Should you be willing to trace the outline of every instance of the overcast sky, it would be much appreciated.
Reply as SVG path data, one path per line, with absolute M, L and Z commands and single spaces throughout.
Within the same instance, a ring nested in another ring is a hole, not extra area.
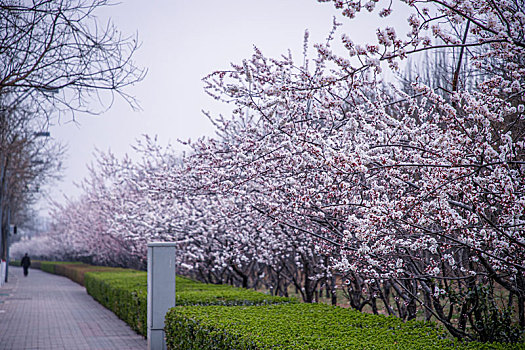
M 305 28 L 310 31 L 310 47 L 316 42 L 324 42 L 332 26 L 332 17 L 337 14 L 331 3 L 319 3 L 315 0 L 158 0 L 146 2 L 142 0 L 123 0 L 120 4 L 107 8 L 99 14 L 103 22 L 109 17 L 123 33 L 137 34 L 142 45 L 135 57 L 136 64 L 148 69 L 146 79 L 128 91 L 140 101 L 143 111 L 135 112 L 123 100 L 117 100 L 109 111 L 99 116 L 77 116 L 77 123 L 62 121 L 50 129 L 53 138 L 67 144 L 69 148 L 63 180 L 51 188 L 49 197 L 62 202 L 62 196 L 77 197 L 80 192 L 74 185 L 87 175 L 87 163 L 92 162 L 94 149 L 110 150 L 120 156 L 132 152 L 130 145 L 144 134 L 158 137 L 162 144 L 170 143 L 176 144 L 178 139 L 196 138 L 203 135 L 213 135 L 213 128 L 201 111 L 208 110 L 215 113 L 228 111 L 224 106 L 220 105 L 204 93 L 201 78 L 214 71 L 228 68 L 231 62 L 238 63 L 252 54 L 254 44 L 268 56 L 274 57 L 291 50 L 297 58 L 301 55 Z M 344 31 L 356 42 L 375 40 L 375 28 L 389 24 L 379 22 L 375 16 L 366 15 L 352 21 L 338 17 L 345 25 L 336 37 Z M 45 200 L 39 204 L 44 215 L 46 210 Z

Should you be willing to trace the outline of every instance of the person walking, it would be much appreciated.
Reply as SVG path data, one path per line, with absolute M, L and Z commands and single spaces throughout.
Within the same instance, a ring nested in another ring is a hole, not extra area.
M 28 270 L 31 264 L 30 257 L 29 259 L 28 253 L 25 253 L 24 257 L 21 260 L 21 265 L 23 268 L 24 276 L 27 277 L 28 275 Z

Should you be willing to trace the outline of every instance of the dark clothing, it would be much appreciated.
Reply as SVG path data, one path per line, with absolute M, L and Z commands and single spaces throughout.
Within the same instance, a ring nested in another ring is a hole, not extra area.
M 28 267 L 32 264 L 31 263 L 30 259 L 28 255 L 25 255 L 21 260 L 21 266 L 24 267 Z
M 28 269 L 31 264 L 31 262 L 29 257 L 27 254 L 22 258 L 21 263 L 22 268 L 23 266 L 24 276 L 26 276 L 28 275 Z

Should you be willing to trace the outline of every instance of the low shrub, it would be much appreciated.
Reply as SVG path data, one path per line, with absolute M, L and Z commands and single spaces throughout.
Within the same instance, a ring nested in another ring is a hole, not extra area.
M 176 306 L 195 305 L 224 305 L 228 306 L 239 305 L 260 305 L 269 304 L 292 303 L 296 303 L 299 301 L 294 298 L 288 298 L 268 295 L 263 293 L 248 289 L 238 288 L 228 285 L 207 284 L 194 281 L 188 278 L 177 276 L 176 285 Z
M 202 307 L 198 306 L 173 307 L 167 314 L 165 327 L 168 349 L 192 349 L 197 350 L 218 349 L 288 349 L 292 350 L 315 349 L 442 349 L 524 349 L 522 345 L 468 343 L 460 343 L 446 337 L 446 333 L 433 324 L 416 321 L 403 322 L 393 317 L 366 314 L 353 310 L 321 304 L 283 304 L 273 305 L 235 307 L 213 306 Z
M 87 272 L 84 276 L 84 283 L 87 291 L 94 299 L 113 312 L 133 329 L 146 337 L 147 331 L 147 277 L 146 272 L 133 270 L 122 270 L 120 271 L 99 271 Z
M 48 261 L 41 261 L 40 268 L 43 271 L 54 274 L 59 274 L 55 271 L 57 266 L 68 265 L 79 265 L 83 263 L 75 262 L 68 262 Z
M 37 260 L 31 260 L 31 268 L 36 269 L 41 269 L 41 261 Z M 21 261 L 19 260 L 10 260 L 9 263 L 10 266 L 14 266 L 19 267 L 21 266 Z
M 111 271 L 114 272 L 118 272 L 125 271 L 125 269 L 121 268 L 108 267 L 100 266 L 96 266 L 80 263 L 82 264 L 61 264 L 55 265 L 55 273 L 66 277 L 84 286 L 84 277 L 87 272 L 107 272 Z
M 127 269 L 111 267 L 89 265 L 84 263 L 78 262 L 49 261 L 40 261 L 36 260 L 31 262 L 31 267 L 37 269 L 50 273 L 64 276 L 76 282 L 81 285 L 84 285 L 84 276 L 86 272 L 101 271 L 110 271 L 117 272 L 126 271 Z M 9 265 L 20 266 L 20 261 L 11 261 Z
M 89 272 L 85 274 L 84 280 L 87 292 L 108 309 L 112 310 L 116 315 L 127 323 L 135 330 L 145 336 L 147 332 L 147 276 L 146 272 L 131 270 L 122 271 L 96 272 Z M 294 299 L 274 297 L 251 290 L 237 288 L 227 285 L 217 285 L 200 283 L 184 277 L 176 276 L 176 305 L 254 305 L 275 303 L 298 302 Z

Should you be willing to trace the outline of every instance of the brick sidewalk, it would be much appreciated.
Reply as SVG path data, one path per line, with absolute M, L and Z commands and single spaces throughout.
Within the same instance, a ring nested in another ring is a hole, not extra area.
M 47 350 L 114 349 L 122 350 L 129 349 L 147 349 L 146 340 L 132 330 L 122 321 L 110 311 L 99 304 L 90 296 L 86 293 L 85 288 L 64 277 L 50 274 L 38 270 L 30 269 L 28 277 L 24 277 L 21 268 L 9 266 L 9 282 L 0 288 L 0 350 L 22 350 L 43 349 Z

